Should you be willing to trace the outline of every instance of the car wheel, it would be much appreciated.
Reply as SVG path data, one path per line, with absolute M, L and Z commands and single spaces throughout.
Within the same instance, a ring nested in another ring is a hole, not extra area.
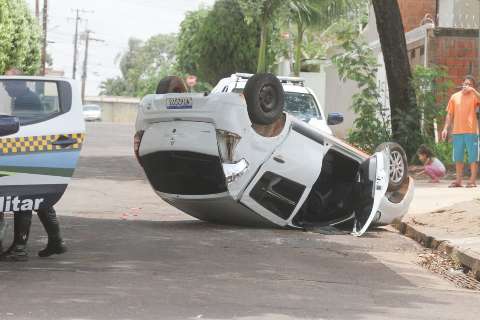
M 381 151 L 388 147 L 389 149 L 389 167 L 390 175 L 389 180 L 388 191 L 395 191 L 401 188 L 401 187 L 408 177 L 408 165 L 407 158 L 406 154 L 404 150 L 398 143 L 391 142 L 383 143 L 376 148 L 376 151 Z
M 267 73 L 254 74 L 247 82 L 245 86 L 244 93 L 246 99 L 249 117 L 253 124 L 265 125 L 269 125 L 275 122 L 282 115 L 284 104 L 284 92 L 281 83 L 275 75 Z
M 177 93 L 183 93 L 188 91 L 184 82 L 180 77 L 174 76 L 169 76 L 164 78 L 159 82 L 156 90 L 156 94 Z

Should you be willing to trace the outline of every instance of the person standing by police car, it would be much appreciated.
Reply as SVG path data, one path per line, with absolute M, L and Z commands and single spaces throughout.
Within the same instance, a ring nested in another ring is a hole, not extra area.
M 2 242 L 6 227 L 4 216 L 4 212 L 0 213 L 0 260 L 5 261 L 24 261 L 28 260 L 28 252 L 26 248 L 29 236 L 31 224 L 32 211 L 19 211 L 14 213 L 14 233 L 13 242 L 7 251 L 3 252 L 2 246 Z M 60 234 L 60 228 L 54 207 L 47 207 L 38 209 L 37 214 L 48 236 L 48 242 L 46 248 L 38 252 L 39 257 L 47 257 L 54 254 L 60 254 L 68 251 Z M 15 100 L 12 112 L 16 107 L 15 102 L 23 104 L 19 108 L 25 107 L 25 103 L 30 108 L 41 107 L 41 101 L 35 93 L 31 92 L 25 84 L 20 83 L 11 88 L 5 88 L 8 94 Z M 15 68 L 11 68 L 4 74 L 9 75 L 24 75 L 21 71 Z

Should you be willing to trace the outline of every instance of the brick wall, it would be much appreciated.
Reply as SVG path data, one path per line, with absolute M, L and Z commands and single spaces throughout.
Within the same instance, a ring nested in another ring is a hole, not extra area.
M 451 79 L 456 86 L 460 85 L 465 75 L 470 74 L 479 79 L 478 60 L 478 30 L 470 29 L 454 29 L 438 28 L 429 32 L 428 58 L 430 64 L 445 66 Z
M 404 25 L 405 33 L 420 26 L 422 20 L 426 14 L 430 14 L 435 20 L 436 10 L 436 0 L 398 0 L 398 2 Z

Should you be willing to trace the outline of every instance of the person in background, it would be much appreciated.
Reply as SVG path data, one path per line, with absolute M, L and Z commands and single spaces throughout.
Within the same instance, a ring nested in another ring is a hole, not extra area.
M 448 130 L 452 125 L 453 147 L 453 159 L 455 163 L 456 171 L 456 180 L 451 183 L 449 187 L 463 187 L 462 183 L 464 166 L 464 159 L 465 149 L 467 150 L 468 158 L 468 163 L 470 164 L 471 174 L 469 181 L 466 186 L 470 188 L 476 187 L 476 179 L 478 167 L 477 163 L 478 159 L 478 121 L 476 116 L 476 112 L 479 106 L 480 98 L 480 93 L 474 88 L 475 84 L 475 79 L 471 76 L 465 76 L 464 81 L 462 86 L 462 90 L 452 95 L 447 107 L 447 114 L 444 128 L 442 132 L 442 139 L 446 141 L 448 134 Z
M 424 165 L 424 169 L 417 175 L 425 174 L 429 176 L 431 180 L 429 181 L 432 183 L 436 183 L 440 182 L 440 178 L 444 177 L 446 173 L 446 169 L 443 163 L 439 159 L 435 157 L 432 151 L 425 145 L 421 145 L 417 151 L 417 155 L 419 159 Z

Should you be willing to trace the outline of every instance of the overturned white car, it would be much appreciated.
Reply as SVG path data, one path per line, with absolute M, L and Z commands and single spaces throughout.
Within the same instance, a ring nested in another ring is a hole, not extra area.
M 281 82 L 272 74 L 258 74 L 249 78 L 242 93 L 219 92 L 208 95 L 191 93 L 167 93 L 183 91 L 171 76 L 159 85 L 158 94 L 146 96 L 141 102 L 136 122 L 135 153 L 156 193 L 169 204 L 201 220 L 225 224 L 303 228 L 311 226 L 330 226 L 352 222 L 354 235 L 362 235 L 371 224 L 389 224 L 406 213 L 413 196 L 413 181 L 408 175 L 406 158 L 403 149 L 395 143 L 386 143 L 379 147 L 379 152 L 371 156 L 283 111 L 284 95 Z

